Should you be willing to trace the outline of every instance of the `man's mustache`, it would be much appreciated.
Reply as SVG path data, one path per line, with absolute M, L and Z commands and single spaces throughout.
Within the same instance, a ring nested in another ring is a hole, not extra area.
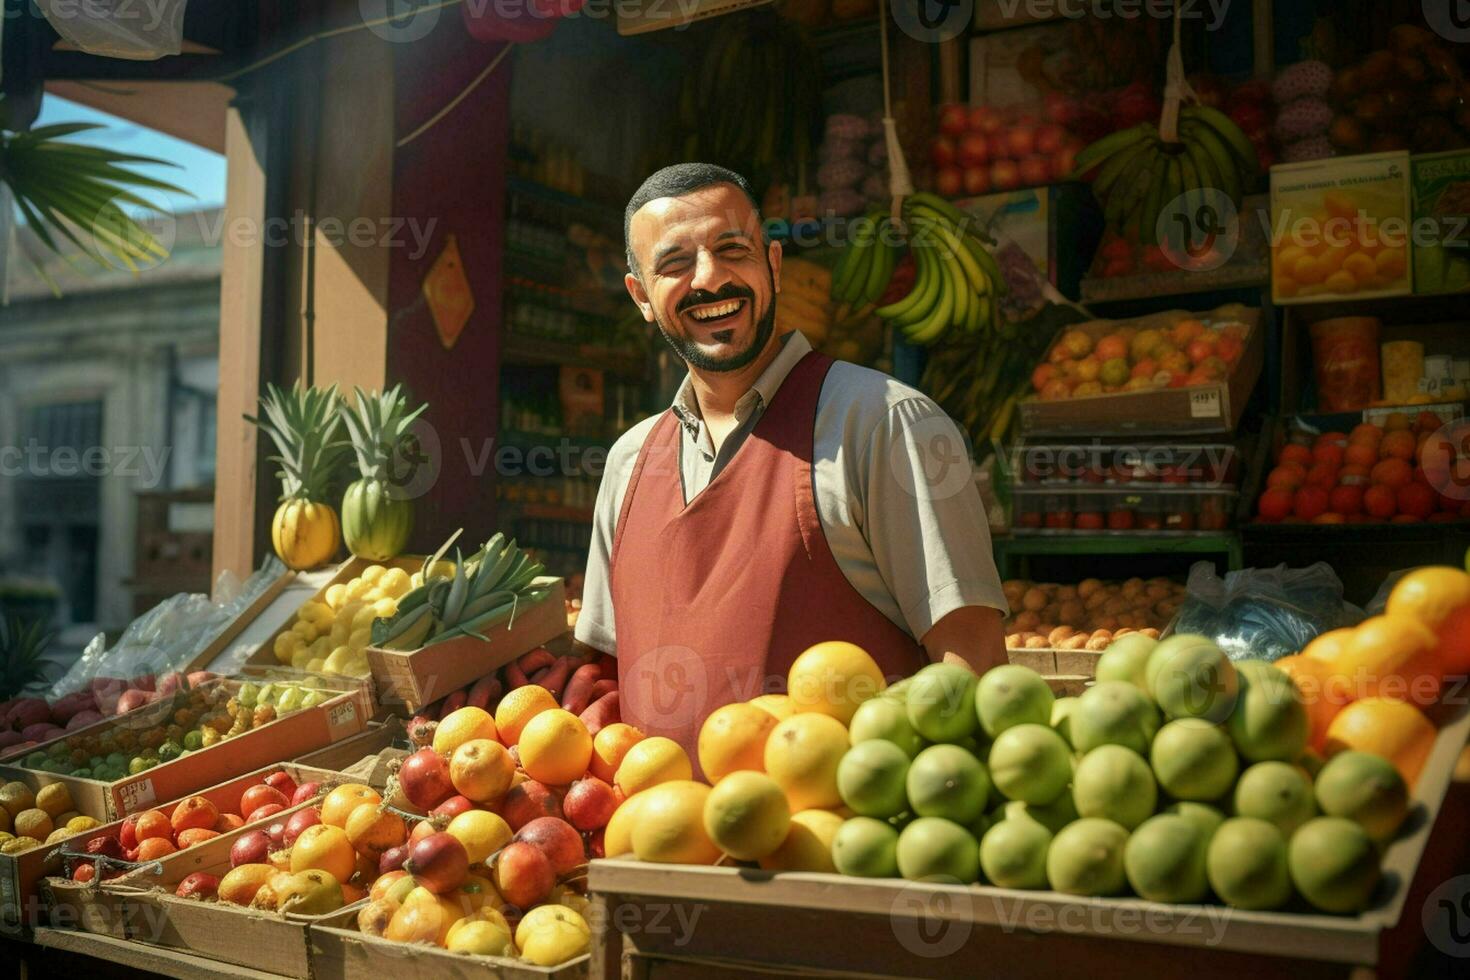
M 715 292 L 700 290 L 693 291 L 680 301 L 676 308 L 676 312 L 682 313 L 691 307 L 721 302 L 733 299 L 745 299 L 754 301 L 754 292 L 747 287 L 730 284 Z

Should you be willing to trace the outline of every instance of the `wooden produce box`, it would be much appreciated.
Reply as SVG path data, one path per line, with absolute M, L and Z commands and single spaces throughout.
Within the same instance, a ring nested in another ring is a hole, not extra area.
M 298 709 L 267 724 L 115 782 L 109 782 L 29 770 L 14 763 L 0 767 L 0 780 L 19 779 L 37 787 L 56 782 L 66 784 L 80 810 L 113 820 L 164 801 L 178 799 L 236 775 L 299 756 L 361 731 L 370 718 L 371 708 L 361 690 L 339 694 L 311 708 Z M 123 724 L 138 730 L 164 723 L 157 704 L 68 733 L 60 741 L 104 733 Z M 227 679 L 213 682 L 238 691 L 240 680 Z
M 394 716 L 381 723 L 372 722 L 362 731 L 355 735 L 304 755 L 294 760 L 297 765 L 342 772 L 352 768 L 368 757 L 376 756 L 383 750 L 399 745 L 407 746 L 407 734 L 401 720 Z
M 1235 432 L 1263 368 L 1265 352 L 1265 333 L 1258 309 L 1240 307 L 1231 311 L 1249 326 L 1244 349 L 1227 380 L 1209 384 L 1044 401 L 1032 395 L 1019 403 L 1023 433 L 1028 437 L 1068 437 L 1084 435 L 1160 435 L 1227 433 Z M 1054 340 L 1077 329 L 1097 340 L 1125 325 L 1145 329 L 1173 323 L 1186 314 L 1208 321 L 1221 311 L 1185 312 L 1177 309 L 1125 320 L 1094 320 L 1064 327 Z
M 47 922 L 56 928 L 73 929 L 128 939 L 128 929 L 124 903 L 119 896 L 102 888 L 100 881 L 82 883 L 63 876 L 66 855 L 84 852 L 86 842 L 98 837 L 116 836 L 121 823 L 119 819 L 64 843 L 46 850 L 39 890 L 44 912 L 44 921 L 31 922 L 32 926 Z M 246 788 L 260 784 L 273 772 L 284 771 L 298 784 L 317 780 L 329 787 L 348 781 L 342 774 L 323 768 L 285 763 L 265 767 L 193 794 L 205 797 L 223 812 L 233 811 Z M 170 816 L 181 799 L 156 808 Z M 258 822 L 245 828 L 257 828 L 263 824 Z M 191 848 L 176 854 L 185 854 L 195 850 Z M 266 819 L 265 824 L 280 817 Z
M 235 841 L 249 830 L 243 828 L 160 860 L 154 870 L 141 870 L 102 885 L 101 891 L 116 901 L 130 940 L 183 951 L 205 958 L 276 975 L 305 980 L 311 976 L 308 931 L 311 924 L 325 917 L 266 912 L 222 902 L 182 899 L 173 894 L 179 882 L 188 875 L 201 870 L 221 877 L 230 870 L 229 851 Z M 278 814 L 278 818 L 315 804 L 305 803 Z
M 1095 676 L 1096 664 L 1101 655 L 1101 651 L 1074 650 L 1047 647 L 1043 648 L 1019 648 L 1007 650 L 1009 662 L 1026 667 L 1044 676 L 1064 675 L 1084 677 L 1090 679 Z
M 485 640 L 463 637 L 408 651 L 386 650 L 369 646 L 367 654 L 380 704 L 403 704 L 408 712 L 414 712 L 457 689 L 462 688 L 525 653 L 567 633 L 564 584 L 560 578 L 541 577 L 534 584 L 548 588 L 547 594 L 539 601 L 524 605 L 506 625 L 492 630 Z
M 356 921 L 359 908 L 349 907 L 313 922 L 310 931 L 312 980 L 437 980 L 441 978 L 494 978 L 498 980 L 580 980 L 587 977 L 591 957 L 587 954 L 555 967 L 541 967 L 520 959 L 454 953 L 428 944 L 405 944 L 363 934 L 357 930 Z
M 1436 859 L 1445 852 L 1444 842 L 1464 835 L 1456 819 L 1438 820 L 1455 765 L 1470 731 L 1470 708 L 1462 704 L 1447 718 L 1412 793 L 1414 806 L 1404 832 L 1383 853 L 1383 877 L 1374 907 L 1358 916 L 1244 911 L 1217 905 L 1168 905 L 1132 898 L 1081 899 L 1053 892 L 856 878 L 814 873 L 774 873 L 745 868 L 647 864 L 625 860 L 594 860 L 589 871 L 594 931 L 592 977 L 602 980 L 618 977 L 625 956 L 633 978 L 749 976 L 777 972 L 787 975 L 942 978 L 992 976 L 1054 980 L 1059 976 L 1285 978 L 1402 975 L 1425 932 L 1420 913 L 1427 893 L 1458 872 L 1448 860 L 1420 864 L 1434 834 Z

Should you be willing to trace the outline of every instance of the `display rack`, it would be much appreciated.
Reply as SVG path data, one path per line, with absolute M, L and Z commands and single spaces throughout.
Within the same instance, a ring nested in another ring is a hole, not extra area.
M 1158 532 L 1133 531 L 1113 534 L 1060 533 L 1053 535 L 1003 535 L 992 539 L 997 567 L 1002 578 L 1029 578 L 1029 558 L 1036 556 L 1086 555 L 1096 556 L 1175 555 L 1224 556 L 1228 570 L 1244 568 L 1243 549 L 1240 534 L 1233 532 Z

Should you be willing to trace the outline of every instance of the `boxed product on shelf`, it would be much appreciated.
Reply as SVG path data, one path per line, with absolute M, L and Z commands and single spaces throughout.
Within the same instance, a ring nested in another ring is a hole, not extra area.
M 1232 525 L 1239 492 L 1231 487 L 1192 487 L 1110 488 L 1105 486 L 1062 488 L 1023 485 L 1013 489 L 1013 534 L 1106 533 L 1124 534 L 1170 532 L 1223 531 Z
M 148 861 L 128 861 L 121 836 L 125 819 L 100 826 L 58 847 L 48 848 L 37 864 L 31 884 L 38 884 L 45 913 L 32 922 L 127 938 L 131 930 L 146 929 L 146 923 L 131 923 L 120 896 L 104 892 L 98 885 L 141 869 Z M 340 774 L 319 766 L 283 762 L 241 775 L 152 809 L 166 817 L 173 829 L 171 857 L 199 847 L 214 836 L 196 833 L 197 840 L 190 844 L 179 836 L 188 832 L 186 823 L 205 830 L 197 821 L 173 819 L 181 806 L 205 815 L 214 807 L 216 822 L 207 829 L 218 835 L 242 828 L 259 830 L 288 816 L 302 805 L 318 801 L 324 793 L 345 780 Z M 303 791 L 299 800 L 293 798 L 297 790 L 308 783 L 320 784 L 316 791 Z M 245 810 L 247 805 L 256 809 L 266 807 L 257 818 Z
M 1279 165 L 1271 168 L 1271 232 L 1273 300 L 1280 305 L 1331 299 L 1399 296 L 1411 293 L 1410 206 L 1410 159 L 1406 150 Z
M 361 731 L 371 716 L 371 707 L 360 690 L 338 693 L 290 685 L 268 704 L 260 701 L 263 688 L 252 681 L 238 678 L 213 681 L 196 689 L 161 698 L 137 710 L 77 730 L 0 765 L 0 779 L 18 779 L 37 789 L 51 783 L 63 783 L 82 812 L 118 818 L 213 785 L 232 775 L 301 755 Z M 94 768 L 103 768 L 99 779 Z
M 1141 579 L 1107 582 L 1089 577 L 1074 585 L 1014 579 L 1003 582 L 1003 589 L 1013 614 L 1004 623 L 1005 640 L 1012 662 L 1021 663 L 1043 673 L 1092 674 L 1087 658 L 1063 657 L 1064 653 L 1091 654 L 1094 659 L 1116 638 L 1135 631 L 1157 636 L 1169 623 L 1185 599 L 1185 585 L 1166 578 Z
M 1417 156 L 1412 159 L 1413 263 L 1414 292 L 1418 294 L 1454 293 L 1470 290 L 1470 184 L 1470 153 L 1462 149 Z
M 1146 486 L 1153 484 L 1232 486 L 1238 482 L 1240 467 L 1239 453 L 1234 445 L 1222 443 L 1148 445 L 1093 443 L 1088 444 L 1022 443 L 1013 450 L 1011 463 L 1012 483 L 1020 488 L 1032 483 L 1053 486 Z
M 1259 311 L 1234 302 L 1206 312 L 1166 311 L 1125 320 L 1092 320 L 1063 328 L 1032 375 L 1033 395 L 1019 403 L 1023 431 L 1028 437 L 1049 436 L 1219 433 L 1235 431 L 1263 366 L 1265 342 Z

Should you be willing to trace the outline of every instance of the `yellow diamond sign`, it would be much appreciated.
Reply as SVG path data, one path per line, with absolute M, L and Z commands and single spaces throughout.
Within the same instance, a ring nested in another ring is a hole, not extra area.
M 474 309 L 474 298 L 465 271 L 455 235 L 450 234 L 443 249 L 435 260 L 424 280 L 421 288 L 430 310 L 442 345 L 450 350 L 456 343 Z

